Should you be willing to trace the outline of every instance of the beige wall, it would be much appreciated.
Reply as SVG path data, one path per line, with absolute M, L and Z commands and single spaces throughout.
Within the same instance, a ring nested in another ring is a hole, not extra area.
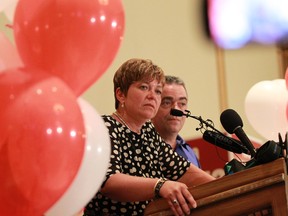
M 205 35 L 202 21 L 201 0 L 123 0 L 126 17 L 126 24 L 124 40 L 115 59 L 109 68 L 101 78 L 81 96 L 89 101 L 100 114 L 111 114 L 114 110 L 114 103 L 112 79 L 115 70 L 126 60 L 133 57 L 149 58 L 164 69 L 167 74 L 175 75 L 181 77 L 186 83 L 190 100 L 189 107 L 193 115 L 200 116 L 204 119 L 210 118 L 219 130 L 222 130 L 219 117 L 223 110 L 219 94 L 218 77 L 215 46 Z M 263 80 L 272 80 L 280 77 L 277 53 L 275 46 L 262 46 L 253 44 L 245 47 L 239 50 L 224 51 L 224 67 L 226 74 L 226 86 L 222 86 L 227 90 L 227 97 L 222 99 L 227 102 L 227 108 L 233 108 L 239 113 L 243 120 L 246 133 L 257 138 L 263 138 L 253 130 L 245 116 L 244 103 L 245 96 L 250 88 L 256 83 Z M 192 119 L 188 119 L 184 128 L 181 133 L 186 138 L 193 138 L 202 135 L 195 130 L 199 123 Z M 3 23 L 3 15 L 0 19 L 0 24 Z
M 202 20 L 201 1 L 181 0 L 182 1 L 170 0 L 141 0 L 123 0 L 126 17 L 126 28 L 123 42 L 115 60 L 108 70 L 83 96 L 85 99 L 89 100 L 100 113 L 112 113 L 114 109 L 114 105 L 112 79 L 114 72 L 120 64 L 129 58 L 134 57 L 150 58 L 156 63 L 164 69 L 166 73 L 178 76 L 185 80 L 187 86 L 189 97 L 189 107 L 193 115 L 200 116 L 204 119 L 212 119 L 217 129 L 222 130 L 219 118 L 222 111 L 217 75 L 216 52 L 214 45 L 205 35 Z M 276 48 L 272 46 L 249 45 L 239 50 L 234 50 L 224 51 L 224 59 L 226 76 L 227 96 L 227 108 L 232 108 L 238 112 L 242 118 L 244 123 L 244 131 L 248 134 L 260 139 L 264 139 L 254 131 L 245 116 L 244 103 L 245 96 L 250 88 L 259 81 L 276 79 L 280 77 Z M 184 128 L 180 133 L 186 138 L 193 138 L 202 135 L 194 129 L 198 126 L 198 122 L 192 119 L 188 119 Z

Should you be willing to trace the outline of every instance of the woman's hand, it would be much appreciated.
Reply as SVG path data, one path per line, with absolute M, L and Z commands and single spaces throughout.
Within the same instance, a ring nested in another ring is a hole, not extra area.
M 174 213 L 176 215 L 190 215 L 190 209 L 191 207 L 196 208 L 197 204 L 193 197 L 188 190 L 188 187 L 183 183 L 178 182 L 174 181 L 169 181 L 168 179 L 163 185 L 160 190 L 160 196 L 166 199 L 171 209 Z

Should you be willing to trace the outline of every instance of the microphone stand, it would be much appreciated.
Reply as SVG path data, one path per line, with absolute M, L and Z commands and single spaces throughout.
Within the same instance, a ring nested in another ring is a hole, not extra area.
M 196 128 L 196 131 L 200 130 L 202 133 L 201 129 L 203 129 L 203 127 L 206 131 L 208 127 L 220 134 L 224 136 L 225 136 L 223 133 L 216 129 L 213 125 L 213 121 L 209 119 L 205 120 L 203 120 L 201 116 L 193 116 L 189 110 L 185 110 L 185 112 L 181 111 L 182 110 L 171 109 L 170 114 L 176 116 L 186 116 L 186 118 L 191 117 L 189 118 L 193 118 L 199 121 L 200 123 L 200 127 Z M 242 163 L 235 159 L 233 159 L 224 166 L 225 175 L 240 171 L 246 168 L 246 166 L 242 164 Z M 254 158 L 250 161 L 249 165 L 249 166 L 253 166 L 255 162 Z M 228 170 L 227 167 L 230 167 Z
M 220 133 L 220 134 L 225 136 L 225 135 L 214 127 L 213 124 L 212 120 L 208 119 L 206 121 L 201 118 L 203 117 L 199 116 L 194 116 L 190 114 L 192 113 L 188 110 L 185 110 L 186 113 L 182 112 L 185 117 L 186 115 L 186 118 L 190 117 L 195 119 L 199 121 L 200 123 L 200 127 L 196 128 L 196 131 L 203 129 L 204 128 L 203 124 L 204 126 L 205 124 L 206 128 L 211 128 L 212 130 L 217 132 Z

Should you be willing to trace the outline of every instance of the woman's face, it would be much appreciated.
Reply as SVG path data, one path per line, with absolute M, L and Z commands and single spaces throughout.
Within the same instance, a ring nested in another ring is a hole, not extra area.
M 161 102 L 161 96 L 163 85 L 156 80 L 152 80 L 154 81 L 147 82 L 143 81 L 143 82 L 139 81 L 132 84 L 131 85 L 128 90 L 127 94 L 125 98 L 125 104 L 126 114 L 132 116 L 138 120 L 142 120 L 145 121 L 149 120 L 155 116 L 157 112 Z

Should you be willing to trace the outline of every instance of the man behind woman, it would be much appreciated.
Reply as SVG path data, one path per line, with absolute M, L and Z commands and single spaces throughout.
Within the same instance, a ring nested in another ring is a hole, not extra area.
M 156 115 L 152 120 L 153 123 L 157 131 L 166 143 L 170 144 L 171 146 L 177 153 L 185 158 L 196 166 L 200 168 L 201 167 L 198 159 L 193 150 L 188 143 L 186 143 L 182 137 L 178 134 L 184 125 L 186 118 L 185 116 L 181 117 L 177 117 L 170 115 L 170 111 L 172 108 L 184 111 L 187 109 L 188 98 L 186 88 L 184 82 L 178 77 L 165 75 L 165 84 L 161 95 L 162 99 L 159 109 Z
M 95 196 L 87 205 L 84 212 L 84 216 L 105 215 L 143 215 L 146 207 L 152 200 L 159 197 L 163 197 L 168 203 L 175 215 L 190 214 L 190 208 L 195 208 L 197 204 L 188 190 L 188 187 L 208 182 L 215 179 L 174 152 L 171 146 L 165 143 L 155 129 L 150 120 L 156 115 L 161 102 L 161 95 L 165 79 L 162 69 L 149 60 L 139 59 L 130 59 L 122 64 L 115 74 L 113 80 L 114 84 L 115 110 L 114 114 L 102 116 L 109 131 L 111 142 L 111 150 L 110 163 L 107 171 L 106 176 L 101 188 Z

